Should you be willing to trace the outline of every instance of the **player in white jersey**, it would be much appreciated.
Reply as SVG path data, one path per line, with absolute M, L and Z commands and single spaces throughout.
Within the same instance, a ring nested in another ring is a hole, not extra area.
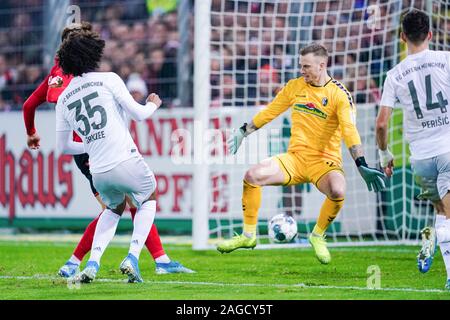
M 450 101 L 450 52 L 428 50 L 432 36 L 428 14 L 418 10 L 412 10 L 403 16 L 401 39 L 406 42 L 408 50 L 408 56 L 401 62 L 388 72 L 384 85 L 381 106 L 378 116 L 376 133 L 381 165 L 388 176 L 393 174 L 393 156 L 388 147 L 388 124 L 393 108 L 398 107 L 403 109 L 405 139 L 409 142 L 411 155 L 410 160 L 417 181 L 423 190 L 418 198 L 431 200 L 436 212 L 435 227 L 427 227 L 422 230 L 422 247 L 417 258 L 419 271 L 427 272 L 431 266 L 436 246 L 436 237 L 441 250 L 447 271 L 447 278 L 446 289 L 450 289 L 450 241 L 450 164 L 450 122 L 448 101 Z
M 58 52 L 59 63 L 64 73 L 75 76 L 65 90 L 59 96 L 56 108 L 57 149 L 62 152 L 71 154 L 88 153 L 90 160 L 90 169 L 94 184 L 101 198 L 107 207 L 100 217 L 95 232 L 90 257 L 84 270 L 75 276 L 75 281 L 90 282 L 94 279 L 99 269 L 101 257 L 114 234 L 128 197 L 138 209 L 135 218 L 129 253 L 120 266 L 121 272 L 127 274 L 130 282 L 143 282 L 138 265 L 139 255 L 149 233 L 156 211 L 156 204 L 154 192 L 156 188 L 156 181 L 153 173 L 148 167 L 133 141 L 128 129 L 128 116 L 137 121 L 148 118 L 162 103 L 156 94 L 149 95 L 145 106 L 135 102 L 120 77 L 114 73 L 94 72 L 98 65 L 102 55 L 105 43 L 95 32 L 89 31 L 70 35 L 62 44 Z M 72 131 L 76 131 L 84 143 L 72 142 Z

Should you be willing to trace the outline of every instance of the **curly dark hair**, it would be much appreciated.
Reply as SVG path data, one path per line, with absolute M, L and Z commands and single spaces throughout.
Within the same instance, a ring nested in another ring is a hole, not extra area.
M 402 19 L 402 30 L 408 40 L 417 45 L 423 43 L 427 37 L 430 30 L 430 19 L 427 13 L 416 9 L 412 9 L 405 14 Z
M 92 26 L 89 22 L 83 21 L 80 23 L 73 23 L 70 25 L 64 28 L 61 35 L 61 41 L 63 41 L 67 38 L 70 33 L 83 30 L 86 31 L 92 31 L 93 27 Z
M 88 30 L 82 30 L 70 33 L 61 45 L 57 53 L 57 57 L 59 61 L 59 65 L 62 69 L 64 74 L 70 74 L 74 76 L 79 76 L 84 73 L 94 71 L 99 67 L 99 63 L 102 57 L 105 45 L 105 41 L 101 39 L 98 33 Z

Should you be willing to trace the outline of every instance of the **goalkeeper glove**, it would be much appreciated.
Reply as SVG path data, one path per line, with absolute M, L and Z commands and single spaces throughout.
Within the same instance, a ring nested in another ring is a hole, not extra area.
M 245 123 L 242 127 L 237 130 L 233 130 L 232 134 L 231 135 L 228 139 L 227 141 L 227 145 L 228 149 L 231 154 L 236 154 L 236 153 L 242 142 L 242 141 L 248 134 L 246 130 L 247 123 Z
M 368 167 L 364 157 L 360 157 L 355 160 L 359 172 L 366 183 L 369 191 L 373 191 L 377 192 L 383 190 L 386 186 L 384 173 L 377 169 Z

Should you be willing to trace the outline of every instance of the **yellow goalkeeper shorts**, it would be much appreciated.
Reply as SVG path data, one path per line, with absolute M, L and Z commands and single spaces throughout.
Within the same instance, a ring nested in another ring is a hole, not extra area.
M 341 159 L 330 155 L 308 155 L 301 152 L 289 152 L 274 156 L 273 159 L 277 160 L 281 169 L 284 173 L 285 178 L 284 185 L 294 185 L 304 183 L 313 183 L 317 188 L 317 184 L 323 176 L 332 171 L 336 170 L 344 173 L 342 167 L 342 163 Z

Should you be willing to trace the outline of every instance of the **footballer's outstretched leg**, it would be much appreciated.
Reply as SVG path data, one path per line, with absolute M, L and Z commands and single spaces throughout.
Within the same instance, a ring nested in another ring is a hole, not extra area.
M 325 232 L 335 219 L 343 206 L 345 193 L 345 179 L 341 170 L 341 164 L 333 167 L 333 171 L 329 171 L 325 175 L 319 176 L 317 184 L 318 189 L 324 194 L 327 195 L 322 205 L 318 219 L 308 239 L 314 250 L 317 258 L 322 264 L 329 264 L 331 261 L 331 256 L 327 247 Z M 326 169 L 322 168 L 322 170 L 330 170 Z
M 152 189 L 150 197 L 139 206 L 133 221 L 133 231 L 131 239 L 129 251 L 127 257 L 121 262 L 120 269 L 123 274 L 128 274 L 128 283 L 140 282 L 144 282 L 140 274 L 138 263 L 139 257 L 143 246 L 146 240 L 152 226 L 156 211 L 156 196 L 154 192 L 154 187 L 156 184 L 153 173 L 147 168 L 145 162 L 140 162 L 139 166 L 143 169 L 147 171 L 147 176 L 144 177 L 143 181 L 153 181 L 153 184 L 149 184 L 146 190 Z

